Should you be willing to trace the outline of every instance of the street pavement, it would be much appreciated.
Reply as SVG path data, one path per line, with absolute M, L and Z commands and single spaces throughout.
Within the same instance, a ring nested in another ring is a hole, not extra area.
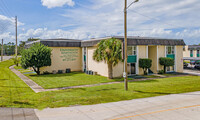
M 3 56 L 3 61 L 9 60 L 10 59 L 14 57 L 12 56 Z M 1 61 L 1 55 L 0 57 L 0 63 Z
M 78 106 L 71 107 L 55 108 L 48 108 L 41 111 L 39 110 L 35 110 L 36 114 L 40 120 L 200 120 L 200 92 L 192 92 L 194 93 L 174 94 L 170 95 L 147 98 L 131 100 L 118 102 L 107 103 L 94 105 Z

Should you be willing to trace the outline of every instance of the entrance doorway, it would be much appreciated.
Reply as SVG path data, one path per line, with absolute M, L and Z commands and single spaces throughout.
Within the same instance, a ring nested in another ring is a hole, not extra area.
M 135 75 L 136 73 L 136 64 L 134 63 L 130 63 L 130 75 Z

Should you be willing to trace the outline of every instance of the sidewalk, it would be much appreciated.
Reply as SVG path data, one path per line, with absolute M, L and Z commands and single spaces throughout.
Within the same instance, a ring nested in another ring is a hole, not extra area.
M 39 120 L 37 116 L 35 114 L 34 109 L 16 108 L 0 108 L 0 120 Z
M 163 96 L 149 98 L 137 99 L 133 100 L 101 104 L 94 105 L 80 106 L 71 107 L 59 108 L 48 108 L 41 111 L 39 110 L 35 110 L 36 114 L 39 118 L 41 120 L 199 120 L 200 116 L 200 92 L 192 92 L 194 93 L 175 94 Z

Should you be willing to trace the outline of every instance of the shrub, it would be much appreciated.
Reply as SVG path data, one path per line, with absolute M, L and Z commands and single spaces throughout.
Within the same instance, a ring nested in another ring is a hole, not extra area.
M 164 70 L 160 70 L 159 69 L 158 74 L 164 74 Z
M 28 49 L 26 49 L 22 51 L 21 64 L 23 68 L 27 69 L 28 67 L 32 67 L 37 74 L 39 75 L 40 73 L 40 68 L 43 67 L 47 66 L 51 66 L 51 49 L 44 45 L 39 43 L 37 43 L 33 45 Z
M 46 71 L 44 71 L 43 74 L 45 75 L 52 74 L 50 72 Z
M 160 65 L 164 66 L 164 73 L 166 73 L 166 67 L 173 66 L 174 66 L 174 59 L 170 58 L 163 57 L 159 58 L 159 61 Z
M 139 59 L 139 67 L 143 69 L 144 73 L 144 75 L 147 75 L 147 69 L 149 69 L 152 65 L 152 60 L 150 59 L 145 58 L 143 59 Z
M 20 57 L 16 57 L 12 58 L 13 61 L 16 66 L 18 67 L 20 63 L 21 59 Z

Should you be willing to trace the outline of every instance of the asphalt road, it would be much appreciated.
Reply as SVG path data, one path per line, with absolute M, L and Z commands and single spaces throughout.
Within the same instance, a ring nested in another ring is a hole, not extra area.
M 12 56 L 3 56 L 3 61 L 9 60 L 10 59 L 14 57 Z M 0 60 L 1 62 L 1 58 L 0 56 Z

